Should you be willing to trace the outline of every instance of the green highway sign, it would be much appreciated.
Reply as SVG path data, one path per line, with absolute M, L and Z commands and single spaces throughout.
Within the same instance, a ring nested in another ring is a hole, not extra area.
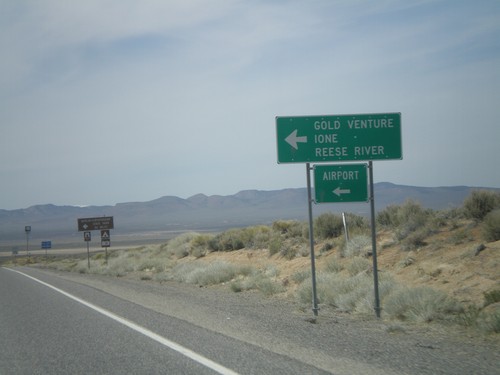
M 314 165 L 315 203 L 363 202 L 368 201 L 367 164 L 345 164 L 341 165 Z
M 391 160 L 402 158 L 401 113 L 382 113 L 374 114 L 335 115 L 319 116 L 276 117 L 277 148 L 278 154 L 278 163 L 296 163 L 346 161 Z

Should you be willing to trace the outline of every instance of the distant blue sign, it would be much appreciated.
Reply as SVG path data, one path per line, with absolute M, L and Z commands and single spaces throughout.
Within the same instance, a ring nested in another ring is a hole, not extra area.
M 44 249 L 51 249 L 51 241 L 42 241 L 41 244 L 41 248 Z

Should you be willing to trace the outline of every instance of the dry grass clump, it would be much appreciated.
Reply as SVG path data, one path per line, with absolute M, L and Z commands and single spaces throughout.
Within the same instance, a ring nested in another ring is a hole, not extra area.
M 207 253 L 208 249 L 208 245 L 212 240 L 214 236 L 210 234 L 201 234 L 194 232 L 187 232 L 189 233 L 184 233 L 176 237 L 169 241 L 166 245 L 166 251 L 168 256 L 180 259 L 191 255 L 197 258 L 203 257 Z
M 350 313 L 367 314 L 373 314 L 374 310 L 374 300 L 373 277 L 372 273 L 363 272 L 350 276 L 344 273 L 333 273 L 324 271 L 317 274 L 317 296 L 320 303 L 334 308 L 339 311 Z M 297 297 L 299 302 L 305 305 L 310 304 L 312 293 L 312 284 L 310 279 L 304 279 L 301 283 L 297 291 Z M 394 290 L 397 284 L 389 275 L 383 275 L 380 280 L 379 285 L 379 295 L 384 298 Z
M 372 263 L 366 258 L 358 256 L 354 257 L 347 263 L 346 268 L 350 276 L 355 276 L 363 272 L 368 272 L 372 266 Z
M 482 234 L 484 239 L 489 242 L 492 242 L 500 240 L 500 209 L 495 209 L 487 214 L 484 218 L 482 224 Z
M 353 236 L 345 245 L 344 256 L 349 257 L 364 256 L 372 252 L 372 241 L 370 236 L 361 234 L 361 235 Z
M 189 262 L 191 263 L 181 263 L 172 268 L 171 273 L 173 280 L 202 286 L 206 286 L 220 284 L 231 281 L 238 275 L 246 276 L 250 275 L 254 270 L 248 266 L 240 266 L 222 261 L 217 261 L 209 264 Z
M 399 287 L 391 293 L 384 299 L 384 313 L 390 317 L 404 321 L 427 322 L 442 320 L 450 320 L 450 316 L 455 315 L 463 311 L 463 307 L 456 301 L 449 297 L 446 293 L 427 287 L 417 287 L 413 288 L 403 287 Z

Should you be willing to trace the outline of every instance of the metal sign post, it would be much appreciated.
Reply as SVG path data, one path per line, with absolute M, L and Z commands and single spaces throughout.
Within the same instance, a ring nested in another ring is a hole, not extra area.
M 45 259 L 47 262 L 48 257 L 48 253 L 47 250 L 50 249 L 51 249 L 51 241 L 42 241 L 41 244 L 41 248 L 44 249 L 45 249 Z
M 313 220 L 312 205 L 311 183 L 310 172 L 311 168 L 309 163 L 306 163 L 307 181 L 308 200 L 309 222 L 309 231 L 310 253 L 311 264 L 312 284 L 312 309 L 315 316 L 317 316 L 319 308 L 318 307 L 316 283 L 315 256 L 314 247 Z
M 88 262 L 88 269 L 90 269 L 90 257 L 89 248 L 89 244 L 91 240 L 91 232 L 89 231 L 85 232 L 84 233 L 84 240 L 87 244 L 87 248 Z
M 25 226 L 26 240 L 26 254 L 29 258 L 29 235 L 31 231 L 31 226 Z
M 379 287 L 378 276 L 377 253 L 376 244 L 375 211 L 373 173 L 373 165 L 372 161 L 369 161 L 369 174 L 370 196 L 371 220 L 372 249 L 373 270 L 374 282 L 374 287 L 375 307 L 374 307 L 377 318 L 380 318 L 380 314 L 381 308 L 380 309 Z
M 110 231 L 108 230 L 101 230 L 101 247 L 104 247 L 105 249 L 105 263 L 107 266 L 108 262 L 108 255 L 107 248 L 111 246 L 110 243 Z
M 349 233 L 348 228 L 347 221 L 345 213 L 346 212 L 342 212 L 342 217 L 344 229 L 346 244 L 349 242 Z

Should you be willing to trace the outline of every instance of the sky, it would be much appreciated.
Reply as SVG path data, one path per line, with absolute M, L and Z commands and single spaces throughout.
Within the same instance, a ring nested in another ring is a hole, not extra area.
M 428 187 L 462 185 L 500 188 L 500 1 L 496 0 L 260 0 L 100 0 L 72 1 L 48 0 L 30 1 L 0 0 L 0 208 L 11 210 L 39 204 L 73 205 L 112 205 L 122 202 L 148 201 L 171 194 L 185 199 L 195 194 L 230 195 L 247 189 L 272 190 L 307 186 L 305 164 L 277 164 L 276 116 L 299 116 L 401 112 L 403 160 L 374 161 L 374 181 Z

